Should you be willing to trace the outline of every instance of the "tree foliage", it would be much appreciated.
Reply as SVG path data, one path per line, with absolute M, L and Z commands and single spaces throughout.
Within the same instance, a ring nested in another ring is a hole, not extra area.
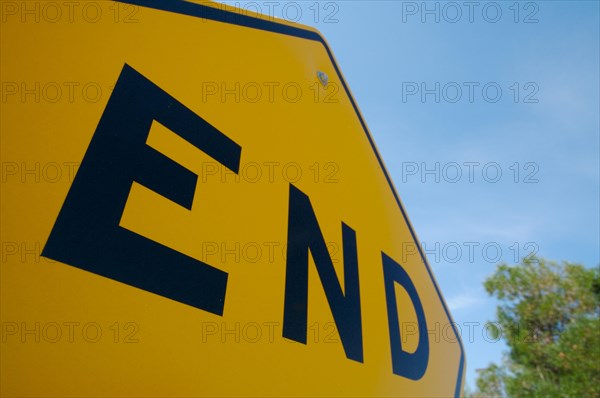
M 500 264 L 493 275 L 485 281 L 484 286 L 488 293 L 499 300 L 496 324 L 509 349 L 500 365 L 492 364 L 478 373 L 476 397 L 600 397 L 600 272 L 598 268 L 587 268 L 582 265 L 566 262 L 560 263 L 531 257 L 514 266 Z

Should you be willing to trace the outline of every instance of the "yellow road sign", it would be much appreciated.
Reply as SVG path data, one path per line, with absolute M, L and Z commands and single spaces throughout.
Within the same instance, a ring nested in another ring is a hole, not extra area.
M 125 2 L 1 2 L 1 158 L 2 162 L 1 223 L 1 391 L 3 396 L 460 396 L 465 359 L 460 338 L 371 136 L 325 40 L 315 29 L 209 3 L 174 0 L 132 0 Z

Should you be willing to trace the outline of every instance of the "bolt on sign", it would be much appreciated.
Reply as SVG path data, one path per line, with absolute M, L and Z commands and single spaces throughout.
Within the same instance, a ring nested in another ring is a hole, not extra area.
M 1 38 L 1 244 L 1 393 L 7 396 L 460 396 L 465 360 L 460 338 L 379 153 L 327 43 L 315 29 L 211 3 L 176 0 L 131 0 L 123 2 L 2 2 Z

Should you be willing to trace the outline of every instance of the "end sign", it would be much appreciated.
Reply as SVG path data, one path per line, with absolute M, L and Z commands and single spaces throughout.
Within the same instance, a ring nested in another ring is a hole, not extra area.
M 26 3 L 2 4 L 2 270 L 2 350 L 1 387 L 3 395 L 226 396 L 460 396 L 465 362 L 461 340 L 377 149 L 327 44 L 317 31 L 304 26 L 232 10 L 218 4 L 170 0 L 133 0 L 126 2 L 96 2 L 98 21 L 63 19 L 51 23 L 28 23 Z M 135 12 L 135 24 L 115 18 L 115 10 Z

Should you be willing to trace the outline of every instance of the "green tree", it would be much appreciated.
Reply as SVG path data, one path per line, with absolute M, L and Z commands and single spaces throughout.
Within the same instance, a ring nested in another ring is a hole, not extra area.
M 499 334 L 505 339 L 509 349 L 500 365 L 492 364 L 478 372 L 477 390 L 472 397 L 600 397 L 600 269 L 567 262 L 559 263 L 530 256 L 515 266 L 500 264 L 493 275 L 485 281 L 484 286 L 488 293 L 499 300 L 495 325 Z

